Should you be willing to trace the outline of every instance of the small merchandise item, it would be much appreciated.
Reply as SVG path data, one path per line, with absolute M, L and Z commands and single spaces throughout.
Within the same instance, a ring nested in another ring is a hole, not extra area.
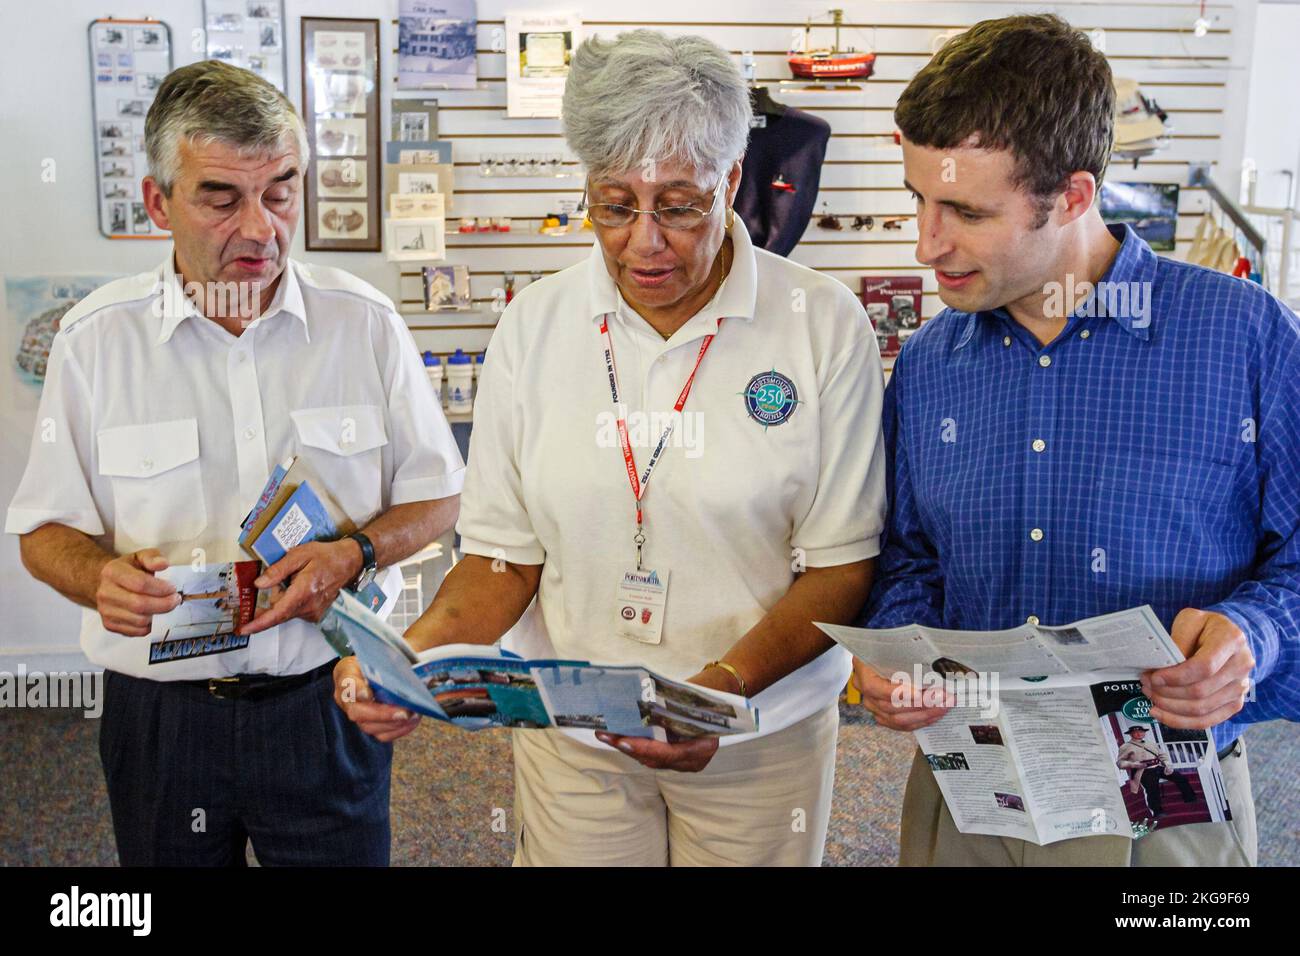
M 468 414 L 472 412 L 473 402 L 472 396 L 473 376 L 472 358 L 458 347 L 454 354 L 449 357 L 447 364 L 448 402 L 447 407 L 449 414 Z
M 908 217 L 895 217 L 884 220 L 881 227 L 886 230 L 901 230 L 903 225 L 908 219 Z
M 843 21 L 843 10 L 835 9 L 830 12 L 835 32 L 834 46 L 813 48 L 811 42 L 812 18 L 807 20 L 802 39 L 797 48 L 788 52 L 787 61 L 793 76 L 800 79 L 823 80 L 865 79 L 873 75 L 876 56 L 872 51 L 856 51 L 851 47 L 840 49 L 840 32 Z
M 423 354 L 423 362 L 430 382 L 441 405 L 442 398 L 443 366 L 440 359 L 427 349 Z
M 476 220 L 472 217 L 461 217 L 459 221 L 458 230 L 459 233 L 472 233 L 477 231 Z
M 478 385 L 481 373 L 482 366 L 485 358 L 485 353 L 479 353 L 475 358 L 473 369 L 473 387 L 475 396 L 477 395 Z
M 443 265 L 439 266 L 424 266 L 422 270 L 425 309 L 430 312 L 465 311 L 472 309 L 469 272 L 468 267 L 464 265 Z
M 1116 76 L 1114 83 L 1116 98 L 1114 126 L 1114 154 L 1121 159 L 1131 159 L 1136 167 L 1138 161 L 1167 146 L 1170 129 L 1167 124 L 1168 114 L 1153 100 L 1148 98 L 1142 93 L 1136 80 Z
M 503 276 L 504 300 L 506 305 L 509 305 L 514 296 L 515 290 L 515 274 L 511 271 L 504 271 Z
M 864 276 L 862 280 L 862 301 L 876 331 L 881 358 L 889 358 L 897 355 L 903 343 L 920 325 L 921 317 L 922 280 L 920 276 Z
M 852 229 L 860 231 L 864 229 L 868 231 L 874 229 L 875 222 L 873 216 L 862 216 L 860 215 L 853 218 Z
M 823 212 L 816 222 L 819 228 L 837 231 L 841 231 L 843 227 L 838 218 L 830 213 L 826 208 L 827 204 L 823 201 Z

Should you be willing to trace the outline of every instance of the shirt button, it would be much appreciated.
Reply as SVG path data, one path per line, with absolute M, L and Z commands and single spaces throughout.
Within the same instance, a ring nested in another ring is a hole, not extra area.
M 1011 339 L 1008 335 L 1003 338 L 1003 343 L 1004 347 L 1009 347 L 1011 344 Z
M 1044 536 L 1044 532 L 1040 528 L 1035 528 L 1030 531 L 1030 536 L 1033 541 L 1037 542 L 1042 540 Z
M 1090 336 L 1090 331 L 1086 329 L 1080 332 L 1080 339 L 1088 339 Z
M 154 461 L 150 458 L 145 458 L 140 461 L 140 468 L 144 471 L 150 471 L 154 466 Z
M 1039 357 L 1038 362 L 1040 366 L 1045 368 L 1049 367 L 1052 363 L 1051 357 L 1048 355 L 1043 355 Z
M 243 435 L 246 440 L 250 440 L 254 438 L 256 434 L 256 429 L 252 427 L 249 427 L 244 430 Z
M 1044 440 L 1040 439 L 1035 439 L 1032 444 L 1032 447 L 1035 452 L 1042 452 L 1045 450 L 1046 444 Z
M 1030 614 L 1026 619 L 1026 623 L 1030 625 L 1037 626 L 1039 623 L 1039 618 L 1035 615 Z

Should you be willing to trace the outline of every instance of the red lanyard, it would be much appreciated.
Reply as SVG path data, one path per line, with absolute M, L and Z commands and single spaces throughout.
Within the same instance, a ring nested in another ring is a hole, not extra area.
M 655 446 L 645 469 L 639 476 L 629 438 L 626 418 L 621 400 L 612 342 L 608 326 L 608 315 L 604 315 L 600 330 L 605 346 L 604 357 L 611 396 L 617 415 L 616 424 L 625 465 L 636 508 L 637 531 L 634 539 L 637 549 L 637 569 L 642 570 L 642 554 L 644 543 L 642 501 L 650 480 L 688 398 L 695 377 L 716 333 L 705 336 L 699 350 L 695 364 L 680 393 L 674 406 L 674 413 Z

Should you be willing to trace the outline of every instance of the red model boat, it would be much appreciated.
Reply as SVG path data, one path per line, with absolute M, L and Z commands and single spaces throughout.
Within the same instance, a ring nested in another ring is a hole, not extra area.
M 838 9 L 830 11 L 835 30 L 835 42 L 833 47 L 827 48 L 808 49 L 810 33 L 812 28 L 811 17 L 805 25 L 803 49 L 790 51 L 787 59 L 794 78 L 814 80 L 868 78 L 874 73 L 875 52 L 862 52 L 840 49 L 839 36 L 844 11 Z
M 789 54 L 788 61 L 793 77 L 801 79 L 845 79 L 870 77 L 874 71 L 875 53 L 839 52 L 828 50 L 817 50 L 804 53 Z

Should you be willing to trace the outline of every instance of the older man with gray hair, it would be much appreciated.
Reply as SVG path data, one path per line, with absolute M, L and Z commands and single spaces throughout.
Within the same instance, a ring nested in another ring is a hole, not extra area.
M 760 712 L 760 732 L 720 741 L 702 732 L 712 715 L 674 699 L 652 698 L 673 714 L 669 741 L 568 729 L 514 730 L 517 864 L 818 864 L 829 818 L 838 720 L 836 702 L 851 663 L 813 623 L 850 621 L 866 597 L 884 515 L 884 469 L 879 428 L 883 384 L 875 336 L 861 304 L 843 283 L 754 247 L 733 207 L 751 115 L 746 84 L 728 53 L 704 38 L 638 30 L 610 39 L 589 39 L 574 54 L 562 107 L 567 139 L 588 172 L 587 192 L 597 240 L 586 261 L 527 287 L 501 315 L 480 385 L 459 530 L 465 555 L 407 637 L 417 649 L 453 643 L 495 643 L 529 656 L 647 666 L 671 678 L 750 697 Z M 343 699 L 344 690 L 362 678 L 347 659 L 338 666 L 339 701 L 362 727 L 386 739 L 409 729 L 391 706 Z
M 388 861 L 390 745 L 362 734 L 329 704 L 335 656 L 315 626 L 341 588 L 363 586 L 386 568 L 381 584 L 391 598 L 401 586 L 395 563 L 428 544 L 454 523 L 464 466 L 408 330 L 386 296 L 345 272 L 293 262 L 287 255 L 299 218 L 308 150 L 302 123 L 285 97 L 253 73 L 209 60 L 175 70 L 162 84 L 144 126 L 150 166 L 142 191 L 152 220 L 172 233 L 174 247 L 156 270 L 107 284 L 68 312 L 54 341 L 26 473 L 8 511 L 6 531 L 21 535 L 21 555 L 29 572 L 84 608 L 80 643 L 89 660 L 107 670 L 100 743 L 120 860 L 125 865 L 243 865 L 248 841 L 262 864 L 384 864 Z M 210 566 L 243 558 L 235 539 L 275 465 L 292 456 L 300 458 L 359 531 L 338 541 L 283 541 L 288 551 L 255 582 L 273 592 L 275 602 L 224 643 L 178 642 L 185 653 L 150 654 L 154 617 L 175 609 L 183 598 L 159 572 L 173 565 Z

